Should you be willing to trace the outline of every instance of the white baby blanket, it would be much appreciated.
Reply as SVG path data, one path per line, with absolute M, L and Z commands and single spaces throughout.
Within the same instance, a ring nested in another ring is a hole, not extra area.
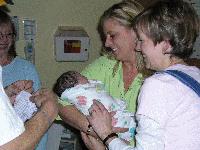
M 100 81 L 93 80 L 89 80 L 90 83 L 82 85 L 78 85 L 72 88 L 68 89 L 66 89 L 62 94 L 60 99 L 65 100 L 75 105 L 77 109 L 81 111 L 84 115 L 89 115 L 88 109 L 90 108 L 93 103 L 94 98 L 95 99 L 102 103 L 106 108 L 109 111 L 116 111 L 116 113 L 113 118 L 112 123 L 113 126 L 116 127 L 129 128 L 129 132 L 121 133 L 120 132 L 119 137 L 129 141 L 129 140 L 133 138 L 136 126 L 134 118 L 134 114 L 127 111 L 125 102 L 121 100 L 117 100 L 110 96 L 104 89 L 104 84 Z
M 66 100 L 71 103 L 75 105 L 84 115 L 89 115 L 88 109 L 90 108 L 93 103 L 93 101 L 94 99 L 99 101 L 110 111 L 120 110 L 124 110 L 126 108 L 126 104 L 122 101 L 119 100 L 119 101 L 116 100 L 112 97 L 104 90 L 104 86 L 101 81 L 89 80 L 90 83 L 82 85 L 81 84 L 69 89 L 67 89 L 62 93 L 61 98 L 62 100 Z

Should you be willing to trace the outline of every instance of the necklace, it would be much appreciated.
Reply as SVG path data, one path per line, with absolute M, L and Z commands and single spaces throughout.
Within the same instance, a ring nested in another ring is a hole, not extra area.
M 128 68 L 127 69 L 124 65 L 123 72 L 123 78 L 125 91 L 129 91 L 128 90 L 132 83 L 134 79 L 137 74 L 137 69 L 136 71 L 133 67 L 132 69 Z

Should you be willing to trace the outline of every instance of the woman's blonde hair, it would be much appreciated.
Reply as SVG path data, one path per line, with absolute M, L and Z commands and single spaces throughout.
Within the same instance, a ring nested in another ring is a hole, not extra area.
M 111 18 L 119 22 L 120 24 L 121 25 L 127 28 L 132 28 L 132 23 L 134 18 L 143 10 L 143 6 L 136 1 L 134 0 L 124 0 L 121 2 L 117 3 L 113 5 L 104 12 L 99 21 L 98 28 L 99 33 L 103 44 L 104 42 L 105 44 L 105 36 L 103 30 L 103 26 L 105 21 Z M 143 59 L 140 53 L 141 52 L 136 52 L 136 62 L 137 68 L 139 72 L 143 72 L 144 70 L 144 66 Z M 113 55 L 112 50 L 103 46 L 102 47 L 101 55 L 106 55 L 111 59 L 115 59 Z M 119 65 L 119 61 L 118 61 L 113 69 L 113 75 L 114 75 Z

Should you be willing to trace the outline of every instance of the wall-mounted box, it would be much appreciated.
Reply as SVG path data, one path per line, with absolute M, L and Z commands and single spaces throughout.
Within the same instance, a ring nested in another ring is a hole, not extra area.
M 54 36 L 54 41 L 55 57 L 56 61 L 87 61 L 89 56 L 89 52 L 88 52 L 90 40 L 89 41 L 89 37 L 86 31 L 81 27 L 62 26 L 59 26 Z

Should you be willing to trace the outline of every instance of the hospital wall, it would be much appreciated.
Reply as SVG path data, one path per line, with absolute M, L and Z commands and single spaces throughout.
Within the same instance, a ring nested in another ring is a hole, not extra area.
M 36 21 L 36 26 L 35 51 L 35 64 L 41 79 L 43 88 L 44 87 L 52 88 L 53 84 L 60 74 L 66 71 L 71 70 L 81 71 L 84 67 L 96 59 L 99 55 L 101 48 L 101 41 L 98 33 L 96 29 L 98 22 L 99 18 L 106 9 L 113 4 L 121 0 L 43 0 L 16 0 L 13 5 L 8 5 L 10 12 L 9 14 L 12 16 L 18 16 L 19 22 L 19 39 L 16 44 L 18 56 L 25 57 L 24 51 L 25 39 L 24 41 L 23 22 L 21 22 L 25 19 L 32 19 Z M 58 26 L 81 26 L 85 29 L 88 34 L 90 39 L 89 56 L 88 61 L 82 62 L 56 62 L 54 54 L 54 34 Z

